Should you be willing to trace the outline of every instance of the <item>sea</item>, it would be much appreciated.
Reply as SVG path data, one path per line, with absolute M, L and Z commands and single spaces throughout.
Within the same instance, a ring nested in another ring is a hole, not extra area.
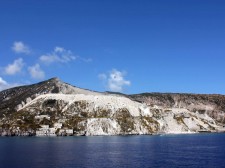
M 204 133 L 202 134 L 165 135 L 159 135 L 149 136 L 145 135 L 141 136 L 106 136 L 72 137 L 0 137 L 0 168 L 130 168 L 181 168 L 185 167 L 196 168 L 225 168 L 225 134 L 212 134 Z

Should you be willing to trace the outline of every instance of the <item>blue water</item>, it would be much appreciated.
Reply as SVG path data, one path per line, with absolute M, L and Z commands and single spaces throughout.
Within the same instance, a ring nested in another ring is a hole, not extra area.
M 154 136 L 114 136 L 106 137 L 102 136 L 92 137 L 54 137 L 50 138 L 46 137 L 0 137 L 0 168 L 63 168 L 86 167 L 94 168 L 101 167 L 109 168 L 124 167 L 138 167 L 142 168 L 153 167 L 163 167 L 174 168 L 178 167 L 205 168 L 217 168 L 225 167 L 225 134 L 194 134 L 190 135 L 176 135 Z

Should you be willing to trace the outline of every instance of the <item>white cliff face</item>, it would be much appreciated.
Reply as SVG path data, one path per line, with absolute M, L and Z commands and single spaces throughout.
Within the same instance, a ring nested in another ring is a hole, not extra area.
M 43 102 L 49 100 L 61 100 L 65 102 L 67 104 L 63 107 L 62 112 L 63 112 L 67 111 L 70 106 L 79 101 L 85 101 L 88 105 L 87 109 L 86 107 L 87 112 L 90 112 L 99 108 L 112 110 L 111 115 L 112 116 L 118 109 L 127 108 L 130 113 L 133 117 L 137 117 L 141 115 L 146 116 L 151 116 L 151 114 L 150 109 L 146 106 L 137 102 L 131 100 L 127 98 L 109 95 L 91 95 L 77 94 L 73 95 L 59 94 L 44 94 L 46 95 L 41 95 L 39 96 L 35 99 L 27 103 L 23 108 L 28 108 L 34 104 L 38 102 Z
M 115 121 L 117 120 L 106 118 L 92 118 L 87 120 L 87 124 L 86 135 L 117 135 L 119 134 L 121 129 L 120 130 L 120 125 Z
M 76 132 L 73 134 L 82 135 L 108 135 L 141 134 L 168 133 L 172 134 L 189 133 L 193 133 L 201 131 L 216 131 L 221 128 L 213 119 L 206 114 L 201 114 L 197 112 L 192 112 L 183 108 L 174 108 L 166 109 L 162 107 L 156 106 L 151 107 L 131 100 L 125 97 L 110 95 L 93 95 L 77 94 L 73 95 L 69 94 L 45 94 L 37 97 L 23 106 L 22 111 L 33 113 L 48 113 L 52 118 L 54 115 L 55 122 L 61 122 L 66 127 L 72 128 Z
M 173 108 L 168 111 L 170 112 L 165 112 L 165 111 L 160 114 L 162 115 L 161 117 L 158 121 L 160 122 L 161 130 L 162 132 L 169 133 L 192 133 L 204 131 L 219 131 L 219 129 L 222 129 L 221 125 L 218 125 L 215 120 L 210 117 L 206 114 L 200 114 L 197 112 L 192 112 L 186 109 L 178 108 Z

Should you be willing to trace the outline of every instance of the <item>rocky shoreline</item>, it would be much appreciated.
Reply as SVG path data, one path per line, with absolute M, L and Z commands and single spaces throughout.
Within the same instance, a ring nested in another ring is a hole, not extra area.
M 86 135 L 86 133 L 82 134 L 70 134 L 64 133 L 52 135 L 47 134 L 43 135 L 38 135 L 37 136 L 36 131 L 32 130 L 28 131 L 19 131 L 1 130 L 0 128 L 0 137 L 28 137 L 32 136 L 39 137 L 59 137 L 76 136 L 129 136 L 146 135 L 150 136 L 159 135 L 172 135 L 189 134 L 195 134 L 212 133 L 217 133 L 215 134 L 225 133 L 225 128 L 224 130 L 216 131 L 207 131 L 189 132 L 171 133 L 165 133 L 161 132 L 148 134 L 126 134 L 108 135 Z

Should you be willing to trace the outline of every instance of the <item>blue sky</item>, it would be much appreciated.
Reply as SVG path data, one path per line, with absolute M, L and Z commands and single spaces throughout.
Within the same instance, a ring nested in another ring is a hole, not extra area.
M 53 77 L 58 77 L 62 80 L 79 87 L 100 91 L 110 90 L 128 93 L 155 92 L 213 93 L 225 94 L 225 0 L 219 0 L 143 0 L 111 0 L 107 1 L 101 0 L 48 0 L 44 1 L 28 0 L 19 1 L 13 0 L 1 0 L 0 13 L 0 90 L 17 85 L 35 83 Z

